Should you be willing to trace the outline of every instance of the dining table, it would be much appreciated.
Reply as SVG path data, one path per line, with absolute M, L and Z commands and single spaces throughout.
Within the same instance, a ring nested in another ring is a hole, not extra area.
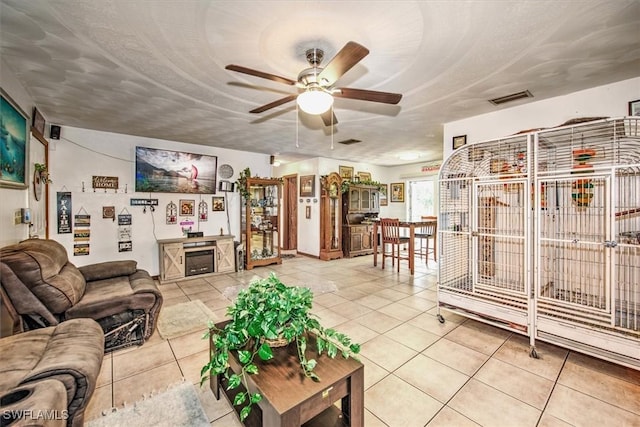
M 415 268 L 415 237 L 416 229 L 436 223 L 437 225 L 437 220 L 429 219 L 418 219 L 414 220 L 410 219 L 399 219 L 399 224 L 400 228 L 408 229 L 409 243 L 409 264 L 410 274 L 414 276 Z M 374 267 L 377 266 L 378 242 L 382 240 L 377 238 L 380 230 L 379 220 L 373 220 L 373 263 Z M 437 240 L 437 236 L 434 236 L 434 245 L 436 245 Z

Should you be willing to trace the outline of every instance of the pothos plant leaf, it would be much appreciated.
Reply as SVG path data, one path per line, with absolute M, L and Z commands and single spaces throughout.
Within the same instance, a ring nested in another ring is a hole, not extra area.
M 211 337 L 212 347 L 210 361 L 201 369 L 202 383 L 207 379 L 208 375 L 223 375 L 229 379 L 228 389 L 235 389 L 242 384 L 248 391 L 247 376 L 259 374 L 259 364 L 256 360 L 269 360 L 274 358 L 273 350 L 265 340 L 284 339 L 296 345 L 300 368 L 305 376 L 315 381 L 321 381 L 314 370 L 323 354 L 332 359 L 340 355 L 346 358 L 359 354 L 360 346 L 351 342 L 350 338 L 332 329 L 324 329 L 315 315 L 311 313 L 313 294 L 308 288 L 286 286 L 272 273 L 269 277 L 255 281 L 239 293 L 236 302 L 227 309 L 232 319 L 220 329 L 214 324 L 209 325 L 210 329 L 205 338 Z M 240 418 L 243 422 L 251 411 L 251 407 L 263 398 L 259 393 L 250 394 L 245 391 L 237 394 L 234 400 L 234 406 L 243 406 L 240 412 Z M 306 337 L 311 333 L 315 338 L 317 358 L 307 359 L 308 342 Z M 240 367 L 240 372 L 232 372 L 229 363 L 229 352 L 236 352 Z M 250 177 L 250 171 L 245 172 Z

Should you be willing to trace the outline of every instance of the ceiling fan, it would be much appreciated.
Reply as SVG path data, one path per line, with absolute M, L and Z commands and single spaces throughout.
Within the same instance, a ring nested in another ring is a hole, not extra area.
M 226 69 L 298 87 L 303 90 L 298 94 L 292 94 L 250 111 L 250 113 L 260 113 L 294 100 L 302 110 L 310 114 L 320 115 L 326 127 L 338 122 L 331 108 L 334 97 L 345 98 L 391 104 L 397 104 L 402 98 L 401 94 L 349 88 L 333 87 L 337 80 L 367 55 L 369 54 L 369 50 L 360 44 L 350 41 L 334 56 L 324 68 L 320 66 L 325 54 L 321 49 L 314 48 L 306 51 L 306 58 L 310 66 L 299 73 L 297 81 L 287 78 L 237 65 L 226 65 Z

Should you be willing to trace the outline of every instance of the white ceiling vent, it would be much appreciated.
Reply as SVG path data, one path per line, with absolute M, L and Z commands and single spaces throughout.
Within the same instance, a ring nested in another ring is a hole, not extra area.
M 517 100 L 525 98 L 531 98 L 534 96 L 527 90 L 519 92 L 500 97 L 488 100 L 489 102 L 495 105 L 499 105 Z

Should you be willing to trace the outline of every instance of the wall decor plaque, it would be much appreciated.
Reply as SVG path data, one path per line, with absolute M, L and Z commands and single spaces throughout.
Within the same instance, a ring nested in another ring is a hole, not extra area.
M 106 176 L 92 176 L 92 188 L 97 189 L 119 189 L 118 181 L 118 177 Z

